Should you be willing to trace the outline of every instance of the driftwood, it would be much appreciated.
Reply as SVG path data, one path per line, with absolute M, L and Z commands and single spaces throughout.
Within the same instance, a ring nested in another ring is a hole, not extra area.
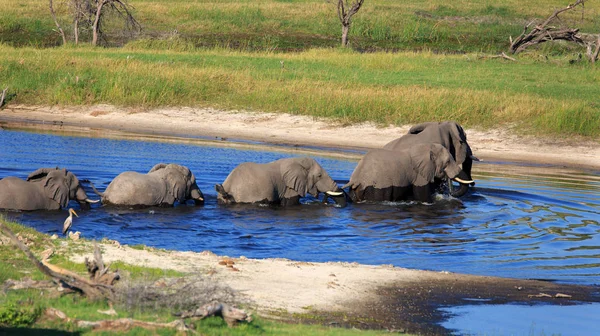
M 228 305 L 216 302 L 214 302 L 202 306 L 193 311 L 181 312 L 174 315 L 183 318 L 188 318 L 203 319 L 212 316 L 221 316 L 230 328 L 239 322 L 251 322 L 252 318 L 251 315 L 240 309 L 235 308 Z
M 514 40 L 510 39 L 511 44 L 509 50 L 512 54 L 516 54 L 533 45 L 539 44 L 547 41 L 562 40 L 571 41 L 585 46 L 585 43 L 579 34 L 579 29 L 573 28 L 558 28 L 548 25 L 554 20 L 558 20 L 559 14 L 579 6 L 583 7 L 585 0 L 577 0 L 575 3 L 571 4 L 564 8 L 557 10 L 541 24 L 535 26 L 529 33 L 528 30 L 533 21 L 526 25 L 522 33 Z
M 26 245 L 22 243 L 7 226 L 0 222 L 0 232 L 9 237 L 13 244 L 23 251 L 30 260 L 42 273 L 51 278 L 54 282 L 59 284 L 66 288 L 81 292 L 91 300 L 96 300 L 106 298 L 112 302 L 115 294 L 113 286 L 108 284 L 98 283 L 92 280 L 88 280 L 77 274 L 66 269 L 48 263 L 47 259 L 50 253 L 46 253 L 46 255 L 41 261 L 36 258 Z
M 109 272 L 109 266 L 105 266 L 102 257 L 100 250 L 97 244 L 95 244 L 94 255 L 94 260 L 89 261 L 86 256 L 85 261 L 86 267 L 90 276 L 90 280 L 96 283 L 112 286 L 116 281 L 120 279 L 120 274 L 117 272 Z
M 182 320 L 176 320 L 169 323 L 162 323 L 142 321 L 128 318 L 124 318 L 112 320 L 88 321 L 69 318 L 64 312 L 54 308 L 47 308 L 44 314 L 48 319 L 58 319 L 68 323 L 74 324 L 81 328 L 91 328 L 97 331 L 126 331 L 132 328 L 139 327 L 153 330 L 159 328 L 174 328 L 179 331 L 189 331 L 189 329 Z

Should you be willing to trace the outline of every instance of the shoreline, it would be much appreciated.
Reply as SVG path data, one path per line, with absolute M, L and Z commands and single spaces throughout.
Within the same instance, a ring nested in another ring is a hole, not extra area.
M 222 146 L 262 146 L 283 145 L 288 149 L 297 149 L 309 154 L 314 151 L 359 159 L 363 152 L 373 148 L 379 148 L 406 133 L 411 125 L 380 127 L 371 123 L 352 125 L 341 125 L 329 120 L 287 114 L 215 110 L 203 108 L 162 108 L 141 111 L 106 105 L 71 107 L 50 107 L 17 105 L 0 111 L 0 123 L 31 128 L 58 130 L 70 129 L 75 132 L 82 132 L 86 127 L 92 136 L 109 137 L 118 135 L 133 138 L 171 137 L 183 142 L 199 142 Z M 540 164 L 596 170 L 600 168 L 600 142 L 591 140 L 577 141 L 570 139 L 517 135 L 506 129 L 489 130 L 465 129 L 474 154 L 484 162 L 506 162 Z

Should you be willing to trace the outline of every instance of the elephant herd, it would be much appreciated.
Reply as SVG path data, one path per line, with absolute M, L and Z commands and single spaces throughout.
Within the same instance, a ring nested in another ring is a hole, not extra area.
M 249 203 L 272 204 L 286 206 L 300 203 L 300 199 L 308 193 L 316 197 L 323 192 L 323 202 L 330 198 L 338 205 L 345 206 L 348 200 L 359 202 L 367 201 L 372 202 L 412 200 L 423 202 L 432 202 L 432 196 L 446 178 L 460 183 L 458 190 L 449 189 L 454 197 L 462 197 L 473 183 L 471 176 L 472 161 L 476 160 L 468 144 L 463 128 L 455 122 L 430 122 L 413 126 L 407 134 L 389 143 L 382 148 L 368 151 L 358 164 L 346 185 L 340 187 L 314 159 L 306 157 L 300 158 L 287 158 L 264 164 L 245 162 L 233 169 L 223 183 L 215 186 L 218 204 Z M 100 196 L 102 204 L 131 207 L 166 206 L 192 201 L 197 205 L 204 204 L 204 196 L 197 184 L 194 174 L 185 166 L 161 163 L 156 165 L 146 174 L 135 172 L 124 172 L 117 176 L 101 194 L 90 181 L 92 189 Z M 89 199 L 80 181 L 72 172 L 58 168 L 41 168 L 30 174 L 25 181 L 16 177 L 7 177 L 0 180 L 0 209 L 11 210 L 56 210 L 67 207 L 70 200 L 76 200 L 82 208 L 89 208 L 91 203 L 101 202 Z

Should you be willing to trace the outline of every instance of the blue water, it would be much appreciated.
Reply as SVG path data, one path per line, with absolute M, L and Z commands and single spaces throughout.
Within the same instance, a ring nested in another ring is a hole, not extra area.
M 90 179 L 101 192 L 118 173 L 129 170 L 146 172 L 157 163 L 177 163 L 188 166 L 194 173 L 206 198 L 204 207 L 183 206 L 135 210 L 114 209 L 95 205 L 90 211 L 80 211 L 72 227 L 87 238 L 100 239 L 104 237 L 117 240 L 124 244 L 144 244 L 160 248 L 197 251 L 210 250 L 220 255 L 243 256 L 254 258 L 280 257 L 306 261 L 344 261 L 368 264 L 391 264 L 403 267 L 496 276 L 555 280 L 567 283 L 600 284 L 600 172 L 493 163 L 478 163 L 473 169 L 477 184 L 473 192 L 459 200 L 443 198 L 431 205 L 417 204 L 394 204 L 378 205 L 352 204 L 345 208 L 322 205 L 309 197 L 302 206 L 283 209 L 244 206 L 226 207 L 217 205 L 214 184 L 222 182 L 235 166 L 244 161 L 264 162 L 301 155 L 297 150 L 278 147 L 274 152 L 192 144 L 79 137 L 0 130 L 0 177 L 13 176 L 24 178 L 37 168 L 59 166 L 69 169 L 81 179 Z M 8 213 L 10 217 L 43 232 L 59 234 L 68 211 Z M 358 161 L 312 155 L 340 185 L 346 183 Z M 89 198 L 98 197 L 87 187 Z
M 533 305 L 516 305 L 512 304 L 502 305 L 472 305 L 441 309 L 452 317 L 441 325 L 450 330 L 453 335 L 479 335 L 502 336 L 516 335 L 538 336 L 563 335 L 594 336 L 598 335 L 598 313 L 600 309 L 600 303 L 567 306 Z

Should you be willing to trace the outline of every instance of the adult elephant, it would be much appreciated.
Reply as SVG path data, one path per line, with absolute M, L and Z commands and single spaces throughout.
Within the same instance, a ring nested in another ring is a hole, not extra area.
M 120 174 L 111 182 L 103 193 L 101 193 L 94 189 L 101 197 L 103 204 L 122 206 L 138 207 L 157 206 L 173 206 L 175 202 L 184 203 L 188 200 L 194 200 L 196 205 L 200 205 L 204 203 L 204 196 L 198 186 L 194 175 L 187 167 L 176 164 L 170 164 L 158 163 L 146 174 L 142 174 L 137 172 L 131 171 L 124 172 Z
M 473 182 L 454 160 L 447 149 L 439 144 L 419 144 L 402 151 L 393 151 L 385 149 L 377 149 L 369 151 L 360 161 L 352 174 L 349 183 L 341 188 L 349 188 L 349 197 L 354 201 L 388 201 L 415 200 L 423 202 L 432 202 L 432 196 L 435 191 L 434 184 L 435 178 L 449 178 L 458 182 L 462 185 L 467 185 Z M 466 190 L 461 189 L 451 195 L 457 197 L 463 196 Z
M 214 187 L 218 193 L 218 202 L 222 204 L 241 203 L 255 203 L 279 205 L 285 206 L 299 204 L 302 197 L 308 193 L 316 197 L 321 193 L 325 193 L 323 201 L 330 197 L 339 205 L 346 206 L 345 194 L 328 174 L 314 159 L 307 157 L 301 158 L 286 158 L 263 164 L 248 162 L 240 164 L 233 170 L 222 184 L 218 184 Z
M 471 149 L 467 141 L 467 136 L 463 128 L 457 123 L 453 121 L 447 121 L 445 122 L 427 122 L 416 125 L 410 128 L 409 132 L 401 137 L 390 142 L 382 148 L 392 150 L 404 150 L 409 148 L 414 145 L 431 143 L 440 144 L 448 150 L 456 162 L 462 165 L 462 169 L 467 175 L 470 180 L 473 160 L 480 161 L 473 154 Z M 467 192 L 468 185 L 461 185 L 461 193 Z
M 34 210 L 58 210 L 67 207 L 70 200 L 74 200 L 78 202 L 83 209 L 88 209 L 90 203 L 94 203 L 99 202 L 90 200 L 77 177 L 71 172 L 65 169 L 55 168 L 40 168 L 33 172 L 24 180 L 17 177 L 7 177 L 0 180 L 0 209 L 29 211 Z

